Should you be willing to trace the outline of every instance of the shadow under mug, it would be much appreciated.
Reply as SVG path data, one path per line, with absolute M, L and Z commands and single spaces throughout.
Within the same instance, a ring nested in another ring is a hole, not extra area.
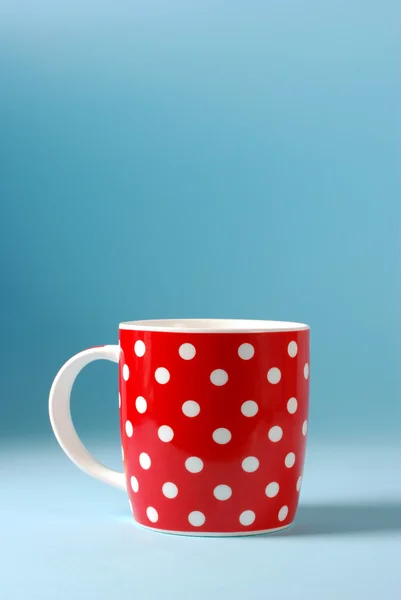
M 134 519 L 138 524 L 159 532 L 207 536 L 247 535 L 277 531 L 288 527 L 294 520 L 302 481 L 307 431 L 309 396 L 309 327 L 303 324 L 277 321 L 183 319 L 123 322 L 119 327 L 119 345 L 107 345 L 88 349 L 74 356 L 61 368 L 52 385 L 49 402 L 50 419 L 56 438 L 67 455 L 79 468 L 102 481 L 127 491 Z M 100 358 L 119 363 L 119 397 L 120 427 L 124 473 L 111 470 L 97 461 L 82 444 L 73 426 L 70 411 L 70 394 L 77 375 L 87 364 Z

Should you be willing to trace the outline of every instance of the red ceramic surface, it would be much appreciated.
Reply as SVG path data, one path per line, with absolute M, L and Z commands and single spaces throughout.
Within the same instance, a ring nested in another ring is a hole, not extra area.
M 288 526 L 293 521 L 297 507 L 304 462 L 307 429 L 309 386 L 309 328 L 300 330 L 254 333 L 142 331 L 120 329 L 119 385 L 122 447 L 125 473 L 133 516 L 139 524 L 159 530 L 192 534 L 243 534 L 273 530 Z

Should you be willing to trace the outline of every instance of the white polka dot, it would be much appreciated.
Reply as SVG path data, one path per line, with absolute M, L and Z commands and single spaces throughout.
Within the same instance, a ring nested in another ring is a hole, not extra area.
M 147 408 L 147 401 L 142 396 L 138 396 L 135 403 L 137 411 L 142 414 L 146 412 Z
M 133 512 L 133 508 L 132 504 L 130 500 L 128 500 L 128 501 L 130 508 L 132 514 Z
M 232 494 L 232 490 L 231 489 L 228 485 L 222 484 L 217 486 L 216 486 L 213 491 L 215 498 L 219 500 L 224 501 L 230 498 Z
M 242 461 L 242 466 L 243 470 L 250 473 L 254 472 L 258 469 L 259 465 L 259 460 L 255 457 L 251 456 L 246 458 Z
M 249 343 L 244 343 L 239 346 L 238 350 L 238 354 L 241 359 L 246 360 L 247 360 L 251 359 L 254 355 L 255 351 L 253 346 Z
M 205 516 L 202 512 L 198 511 L 193 511 L 188 515 L 188 520 L 191 525 L 195 527 L 199 527 L 203 525 L 205 522 Z
M 290 414 L 294 414 L 296 412 L 298 404 L 296 399 L 297 398 L 293 397 L 289 399 L 287 403 L 287 409 Z
M 128 437 L 132 437 L 133 433 L 133 428 L 132 424 L 128 419 L 125 424 L 125 430 Z
M 162 491 L 163 495 L 167 498 L 172 499 L 176 497 L 178 493 L 178 488 L 174 483 L 170 482 L 165 482 L 162 487 Z
M 279 490 L 279 484 L 276 482 L 272 482 L 268 484 L 265 490 L 265 493 L 267 497 L 272 498 L 276 496 L 278 494 Z
M 268 371 L 267 376 L 268 381 L 272 384 L 276 384 L 280 381 L 281 377 L 281 372 L 277 367 L 273 367 Z
M 182 410 L 185 416 L 190 417 L 195 417 L 199 414 L 200 410 L 200 405 L 196 402 L 192 400 L 187 400 L 189 401 L 184 402 L 182 406 Z
M 155 377 L 156 381 L 160 384 L 165 384 L 169 381 L 170 377 L 170 373 L 167 369 L 163 367 L 160 367 L 156 369 L 155 373 Z
M 230 441 L 232 436 L 230 431 L 228 429 L 224 428 L 219 428 L 214 431 L 212 435 L 213 439 L 217 444 L 222 444 L 220 445 L 226 444 Z
M 290 468 L 294 466 L 296 458 L 294 453 L 292 452 L 291 452 L 287 454 L 285 458 L 285 466 L 288 468 Z
M 211 373 L 210 378 L 211 382 L 215 385 L 218 386 L 222 386 L 226 384 L 228 380 L 228 376 L 227 372 L 221 369 L 216 369 Z
M 297 355 L 298 349 L 297 343 L 295 341 L 291 341 L 288 345 L 288 352 L 289 356 L 293 358 Z
M 283 431 L 281 427 L 279 426 L 274 426 L 269 430 L 268 435 L 269 439 L 273 442 L 277 442 L 280 441 L 283 435 Z
M 184 343 L 179 347 L 179 351 L 178 351 L 181 358 L 185 360 L 190 360 L 194 358 L 196 353 L 196 349 L 195 346 L 189 343 Z
M 156 509 L 152 507 L 148 507 L 146 510 L 146 513 L 149 520 L 150 521 L 153 523 L 157 522 L 158 520 L 158 513 Z
M 145 470 L 147 470 L 150 468 L 151 464 L 151 460 L 148 454 L 143 452 L 143 453 L 140 454 L 139 459 L 140 466 Z
M 194 473 L 199 473 L 203 468 L 203 462 L 200 458 L 196 457 L 189 457 L 185 462 L 185 467 L 189 472 Z
M 124 456 L 124 451 L 123 447 L 121 447 L 121 451 L 122 461 L 124 461 L 125 455 Z
M 140 357 L 144 356 L 144 355 L 146 351 L 146 347 L 143 341 L 141 340 L 137 340 L 135 343 L 134 347 L 134 351 L 136 355 L 136 356 Z
M 300 476 L 297 481 L 296 486 L 296 490 L 299 492 L 301 488 L 302 480 L 302 476 Z
M 173 439 L 174 435 L 174 432 L 172 428 L 166 425 L 164 425 L 158 428 L 158 436 L 161 441 L 165 442 L 169 442 Z
M 305 379 L 308 379 L 309 375 L 309 367 L 308 363 L 305 363 L 304 368 L 304 375 Z
M 129 379 L 130 371 L 129 373 L 129 368 L 127 364 L 124 364 L 122 370 L 123 379 L 126 381 Z
M 282 506 L 278 514 L 278 517 L 279 521 L 284 521 L 286 518 L 288 514 L 288 506 Z
M 307 420 L 306 419 L 303 423 L 302 428 L 302 433 L 305 437 L 307 433 L 308 425 Z
M 132 490 L 135 492 L 138 492 L 139 486 L 139 484 L 137 478 L 134 476 L 132 476 L 130 480 Z
M 258 406 L 256 402 L 252 400 L 248 400 L 243 403 L 241 407 L 241 411 L 244 416 L 248 417 L 252 417 L 256 415 L 258 411 Z
M 242 512 L 239 518 L 240 523 L 244 526 L 248 526 L 252 524 L 255 520 L 256 516 L 254 512 L 250 510 L 245 510 L 247 511 Z

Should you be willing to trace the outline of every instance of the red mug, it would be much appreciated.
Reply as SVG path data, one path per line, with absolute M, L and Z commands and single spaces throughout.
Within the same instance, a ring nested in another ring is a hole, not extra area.
M 137 524 L 159 532 L 207 536 L 249 535 L 279 531 L 292 524 L 297 509 L 305 456 L 309 397 L 309 327 L 303 324 L 277 321 L 183 319 L 124 322 L 119 325 L 120 344 L 90 348 L 74 356 L 61 368 L 52 385 L 49 401 L 50 420 L 57 440 L 70 459 L 85 472 L 105 482 L 127 491 L 134 520 Z M 70 413 L 70 392 L 75 379 L 85 365 L 100 358 L 119 363 L 119 407 L 124 473 L 114 471 L 99 463 L 84 447 L 73 426 Z

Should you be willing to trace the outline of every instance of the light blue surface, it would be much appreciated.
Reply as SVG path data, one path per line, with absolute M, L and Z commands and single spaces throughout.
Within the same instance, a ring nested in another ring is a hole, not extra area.
M 182 600 L 260 599 L 357 600 L 398 600 L 401 592 L 400 552 L 401 536 L 401 475 L 399 447 L 368 444 L 346 446 L 311 446 L 308 454 L 300 507 L 295 526 L 281 534 L 243 538 L 188 538 L 152 533 L 133 526 L 125 494 L 89 478 L 75 468 L 53 443 L 29 452 L 29 447 L 2 450 L 0 466 L 2 505 L 0 524 L 2 539 L 0 554 L 1 576 L 0 597 L 9 600 L 106 600 L 123 597 L 145 600 Z M 119 469 L 118 442 L 114 447 L 91 443 L 91 447 L 103 461 Z

